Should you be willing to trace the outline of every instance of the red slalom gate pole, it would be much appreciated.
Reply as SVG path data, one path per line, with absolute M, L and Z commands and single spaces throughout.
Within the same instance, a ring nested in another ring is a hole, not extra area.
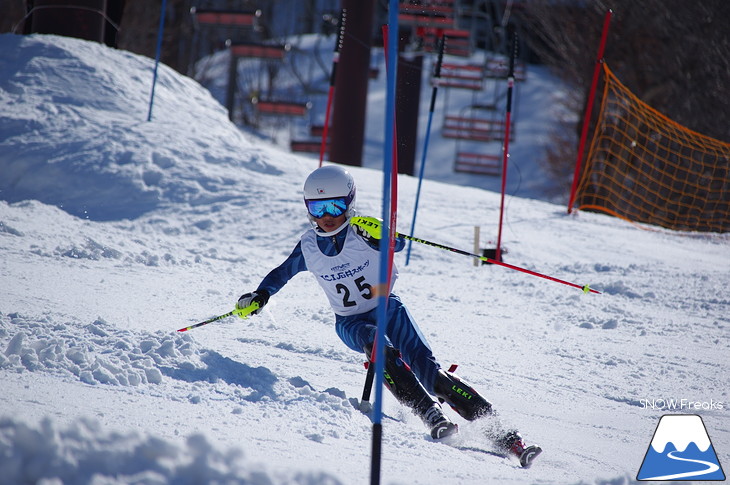
M 476 258 L 483 261 L 543 278 L 583 290 L 585 294 L 589 292 L 600 294 L 600 292 L 592 289 L 587 285 L 580 285 L 556 278 L 499 261 L 452 247 L 400 233 L 395 232 L 393 237 L 412 241 L 453 252 L 459 254 Z M 376 238 L 380 238 L 382 222 L 372 217 L 355 216 L 351 220 L 350 224 L 357 225 Z
M 572 211 L 572 207 L 575 201 L 575 195 L 577 188 L 580 172 L 590 119 L 592 113 L 596 90 L 600 72 L 600 68 L 604 61 L 603 57 L 605 49 L 610 21 L 613 12 L 610 8 L 605 14 L 601 39 L 594 69 L 594 72 L 583 122 L 576 161 L 576 162 L 567 211 L 569 215 Z
M 474 257 L 486 262 L 508 268 L 569 286 L 580 289 L 585 293 L 593 293 L 600 294 L 600 292 L 589 287 L 589 285 L 581 285 L 573 283 L 550 276 L 523 268 L 465 251 L 455 248 L 436 243 L 411 236 L 402 234 L 396 232 L 395 237 L 417 242 L 438 248 L 448 250 L 463 255 Z
M 397 123 L 395 112 L 393 115 L 393 137 L 391 175 L 391 179 L 390 221 L 391 230 L 395 231 L 397 220 L 398 171 L 397 128 Z M 384 46 L 384 50 L 386 55 L 386 70 L 389 68 L 388 63 L 388 45 L 389 27 L 386 23 L 382 28 Z M 388 255 L 389 257 L 388 266 L 391 267 L 393 263 L 395 243 L 395 238 L 391 237 Z M 387 282 L 389 287 L 390 281 Z
M 497 242 L 495 254 L 495 260 L 501 262 L 501 245 L 503 222 L 504 204 L 509 153 L 509 145 L 511 126 L 511 118 L 512 96 L 515 81 L 514 72 L 514 66 L 517 47 L 516 34 L 513 27 L 509 27 L 509 31 L 511 35 L 512 46 L 509 61 L 507 101 L 505 123 L 503 153 L 500 211 Z

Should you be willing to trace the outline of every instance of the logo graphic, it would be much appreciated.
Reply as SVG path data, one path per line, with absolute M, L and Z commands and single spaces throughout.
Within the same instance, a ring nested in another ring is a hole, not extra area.
M 726 479 L 701 417 L 697 415 L 665 415 L 660 419 L 637 476 L 637 480 L 644 481 L 657 481 L 687 479 L 702 481 L 722 481 Z

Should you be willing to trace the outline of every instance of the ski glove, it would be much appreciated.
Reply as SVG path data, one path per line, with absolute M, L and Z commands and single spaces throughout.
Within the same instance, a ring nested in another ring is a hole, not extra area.
M 251 311 L 251 315 L 255 315 L 260 313 L 263 308 L 267 303 L 269 299 L 269 295 L 268 291 L 261 289 L 252 292 L 243 294 L 238 300 L 236 304 L 236 309 L 238 310 L 243 309 L 249 306 L 255 302 L 259 304 L 259 308 L 252 312 Z
M 359 235 L 368 242 L 372 244 L 378 244 L 378 242 L 382 236 L 381 225 L 382 227 L 382 219 L 371 217 L 358 217 L 360 216 L 351 218 L 350 223 L 357 234 Z

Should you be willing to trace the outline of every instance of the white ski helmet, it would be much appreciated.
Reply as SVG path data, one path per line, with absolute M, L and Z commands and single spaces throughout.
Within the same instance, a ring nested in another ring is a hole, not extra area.
M 336 165 L 327 165 L 317 169 L 310 174 L 305 181 L 303 193 L 309 219 L 317 233 L 325 236 L 334 235 L 349 223 L 350 218 L 355 214 L 355 203 L 356 189 L 354 179 L 348 171 Z M 316 222 L 317 217 L 322 217 L 325 212 L 337 217 L 342 213 L 347 214 L 345 223 L 333 231 L 326 233 L 319 228 Z M 325 201 L 332 201 L 332 203 L 325 203 Z

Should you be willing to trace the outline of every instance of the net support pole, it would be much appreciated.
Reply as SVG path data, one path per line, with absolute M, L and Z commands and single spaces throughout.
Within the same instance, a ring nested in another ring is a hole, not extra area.
M 601 66 L 604 60 L 604 54 L 610 22 L 613 13 L 611 9 L 608 9 L 605 15 L 602 30 L 601 39 L 595 64 L 593 77 L 588 97 L 578 148 L 573 180 L 567 210 L 568 214 L 572 213 L 572 208 L 574 203 L 586 141 L 596 93 Z

